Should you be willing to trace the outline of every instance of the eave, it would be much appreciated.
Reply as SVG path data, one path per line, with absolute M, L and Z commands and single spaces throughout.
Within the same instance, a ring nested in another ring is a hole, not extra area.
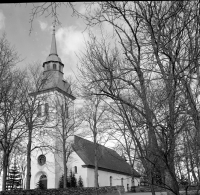
M 30 96 L 38 95 L 44 93 L 53 91 L 57 91 L 70 98 L 73 100 L 77 99 L 73 96 L 74 95 L 69 94 L 66 92 L 57 87 L 51 87 L 53 88 L 44 89 L 40 91 L 29 93 Z
M 98 170 L 100 170 L 113 173 L 121 174 L 129 176 L 131 176 L 131 172 L 130 174 L 124 172 L 116 171 L 118 170 L 113 170 L 101 167 L 98 167 Z M 83 168 L 88 168 L 93 169 L 96 167 L 92 165 L 82 165 Z M 139 176 L 134 176 L 137 177 Z

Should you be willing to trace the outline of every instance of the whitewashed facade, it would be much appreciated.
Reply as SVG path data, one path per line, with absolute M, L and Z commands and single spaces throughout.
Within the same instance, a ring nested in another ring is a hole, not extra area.
M 125 189 L 126 192 L 133 184 L 137 186 L 139 183 L 139 177 L 133 179 L 135 180 L 133 182 L 131 176 L 128 176 L 123 174 L 115 173 L 111 171 L 108 171 L 98 170 L 98 176 L 99 174 L 98 181 L 100 187 L 105 186 L 112 186 L 123 185 Z M 84 163 L 85 164 L 82 159 L 78 156 L 76 152 L 73 152 L 72 156 L 71 161 L 68 166 L 75 172 L 75 165 L 77 168 L 77 173 L 75 174 L 77 181 L 80 175 L 81 176 L 83 180 L 84 187 L 94 187 L 94 169 L 92 168 L 83 167 Z
M 47 160 L 46 163 L 42 166 L 40 166 L 37 161 L 37 156 L 32 162 L 32 170 L 31 189 L 34 189 L 41 176 L 41 175 L 45 174 L 47 177 L 47 188 L 58 188 L 59 184 L 59 180 L 63 173 L 62 159 L 60 157 L 56 159 L 56 155 L 52 154 L 53 153 L 49 153 L 45 155 Z M 123 185 L 126 192 L 133 184 L 137 186 L 139 183 L 139 177 L 134 178 L 133 182 L 132 179 L 130 175 L 121 174 L 110 171 L 106 171 L 102 170 L 99 167 L 98 173 L 99 177 L 98 178 L 98 182 L 100 187 L 105 186 L 112 186 Z M 94 187 L 94 170 L 93 168 L 89 168 L 84 166 L 85 164 L 82 159 L 78 156 L 76 152 L 73 152 L 71 155 L 67 166 L 69 171 L 72 170 L 78 182 L 78 180 L 80 175 L 83 180 L 84 187 Z M 77 172 L 74 171 L 76 170 Z

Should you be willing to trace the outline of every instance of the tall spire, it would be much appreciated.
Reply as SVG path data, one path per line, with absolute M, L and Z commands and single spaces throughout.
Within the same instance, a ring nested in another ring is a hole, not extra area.
M 57 48 L 55 34 L 55 27 L 56 21 L 54 21 L 53 26 L 52 40 L 51 45 L 50 53 L 47 58 L 46 61 L 46 62 L 51 61 L 56 61 L 61 62 L 61 60 L 58 55 L 57 52 Z
M 53 30 L 52 39 L 51 46 L 50 55 L 55 54 L 57 55 L 57 48 L 56 44 L 55 31 L 55 23 L 53 26 Z

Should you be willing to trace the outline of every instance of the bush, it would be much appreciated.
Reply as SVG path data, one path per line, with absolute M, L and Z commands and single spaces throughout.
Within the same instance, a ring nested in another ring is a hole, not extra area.
M 37 190 L 38 189 L 43 189 L 41 190 L 45 189 L 45 187 L 42 181 L 40 180 L 39 180 L 36 185 Z
M 70 174 L 70 187 L 77 187 L 77 180 L 74 173 L 73 174 L 71 169 Z
M 78 187 L 83 187 L 84 185 L 83 186 L 83 181 L 81 176 L 79 176 L 78 183 Z
M 71 169 L 70 174 L 70 175 L 71 176 L 67 177 L 66 181 L 67 187 L 77 187 L 77 180 L 74 173 L 73 173 Z M 62 175 L 59 181 L 59 188 L 63 188 L 64 184 L 64 175 Z

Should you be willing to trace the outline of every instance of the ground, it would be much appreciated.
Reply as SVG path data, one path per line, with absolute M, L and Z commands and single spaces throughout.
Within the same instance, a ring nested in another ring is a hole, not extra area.
M 138 193 L 132 192 L 127 192 L 123 194 L 126 195 L 152 195 L 152 193 L 150 192 L 136 192 Z M 167 192 L 156 192 L 156 195 L 167 195 Z

